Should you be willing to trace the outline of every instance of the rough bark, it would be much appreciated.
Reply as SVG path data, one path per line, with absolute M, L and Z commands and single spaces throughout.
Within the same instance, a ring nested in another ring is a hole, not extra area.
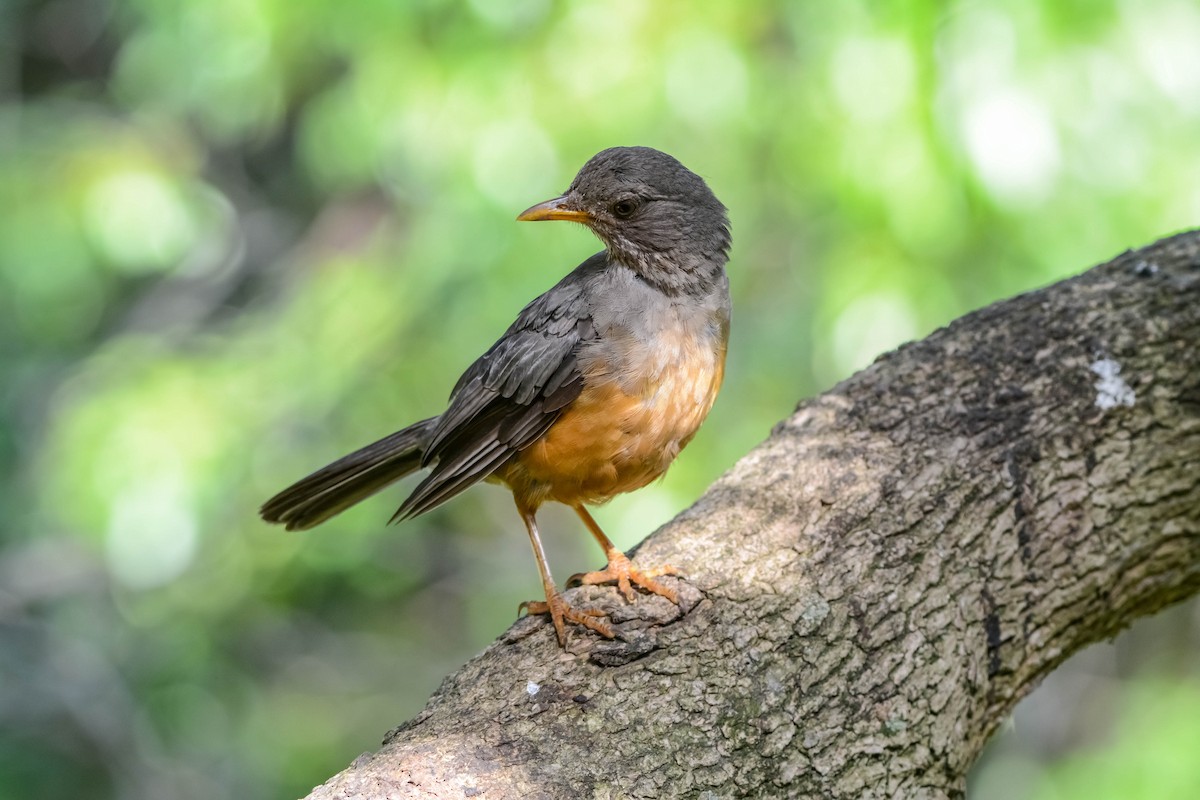
M 564 654 L 544 619 L 525 619 L 445 682 L 418 717 L 389 733 L 381 752 L 365 756 L 313 792 L 311 798 L 489 798 L 962 797 L 969 766 L 1016 702 L 1071 653 L 1200 590 L 1200 232 L 1193 231 L 1126 254 L 1070 280 L 985 308 L 894 352 L 800 408 L 685 512 L 642 544 L 638 561 L 674 564 L 685 572 L 683 612 L 653 596 L 629 606 L 608 586 L 576 590 L 575 600 L 611 609 L 623 639 L 611 643 L 577 631 Z

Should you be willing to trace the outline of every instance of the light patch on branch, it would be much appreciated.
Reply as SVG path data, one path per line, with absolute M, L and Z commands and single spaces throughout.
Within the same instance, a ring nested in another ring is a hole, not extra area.
M 1136 399 L 1134 391 L 1120 376 L 1121 367 L 1116 361 L 1105 357 L 1100 357 L 1088 367 L 1098 378 L 1095 387 L 1097 391 L 1095 405 L 1104 411 L 1120 406 L 1132 407 Z

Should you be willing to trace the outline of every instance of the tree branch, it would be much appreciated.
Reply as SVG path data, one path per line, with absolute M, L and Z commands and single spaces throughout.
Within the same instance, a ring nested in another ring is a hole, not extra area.
M 380 753 L 364 756 L 309 796 L 315 798 L 786 797 L 962 797 L 967 770 L 1014 704 L 1069 655 L 1200 589 L 1200 232 L 1192 231 L 1117 258 L 1078 277 L 983 309 L 893 353 L 801 407 L 689 509 L 646 541 L 638 555 L 683 569 L 683 613 L 661 598 L 644 597 L 630 607 L 609 586 L 578 589 L 576 600 L 611 609 L 623 640 L 610 643 L 578 632 L 564 654 L 543 619 L 525 619 L 445 682 L 418 717 L 390 733 Z

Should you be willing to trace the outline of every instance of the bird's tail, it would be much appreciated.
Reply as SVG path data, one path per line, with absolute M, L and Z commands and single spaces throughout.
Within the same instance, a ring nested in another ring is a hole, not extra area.
M 259 511 L 267 522 L 285 524 L 288 531 L 312 528 L 372 495 L 397 480 L 420 468 L 423 450 L 437 417 L 419 422 L 343 457 L 295 483 L 267 501 Z

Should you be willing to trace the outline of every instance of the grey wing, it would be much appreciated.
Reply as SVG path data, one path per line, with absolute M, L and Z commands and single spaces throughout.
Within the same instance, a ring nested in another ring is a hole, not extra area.
M 438 420 L 425 448 L 422 464 L 432 470 L 395 513 L 393 522 L 424 513 L 492 474 L 522 449 L 539 439 L 583 389 L 583 377 L 575 360 L 579 344 L 596 336 L 587 301 L 585 276 L 578 270 L 527 306 L 504 335 L 461 376 L 451 395 L 449 407 Z

